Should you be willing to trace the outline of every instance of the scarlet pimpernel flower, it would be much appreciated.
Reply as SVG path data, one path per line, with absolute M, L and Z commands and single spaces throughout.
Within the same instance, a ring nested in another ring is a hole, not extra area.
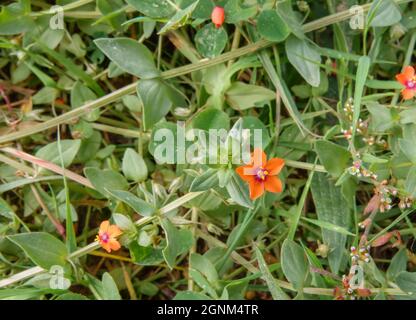
M 405 87 L 401 92 L 404 100 L 408 100 L 413 98 L 416 94 L 416 77 L 414 68 L 410 66 L 407 66 L 402 73 L 396 75 L 396 79 Z
M 282 182 L 277 176 L 284 166 L 284 160 L 280 158 L 273 158 L 267 161 L 267 156 L 260 148 L 256 148 L 253 153 L 249 164 L 237 168 L 236 171 L 243 180 L 249 183 L 250 194 L 250 198 L 254 200 L 261 196 L 266 191 L 277 193 L 282 191 Z
M 123 233 L 117 225 L 110 225 L 110 223 L 107 219 L 100 224 L 99 232 L 97 236 L 96 237 L 96 241 L 98 241 L 102 248 L 103 248 L 108 252 L 119 250 L 121 246 L 119 242 L 115 239 Z

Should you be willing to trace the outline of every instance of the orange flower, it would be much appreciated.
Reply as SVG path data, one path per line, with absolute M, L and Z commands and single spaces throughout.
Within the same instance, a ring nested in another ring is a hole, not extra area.
M 96 242 L 97 240 L 100 244 L 107 252 L 111 252 L 111 250 L 119 250 L 121 246 L 120 247 L 120 243 L 115 239 L 122 234 L 122 232 L 117 225 L 110 225 L 110 223 L 107 219 L 100 224 L 99 232 L 97 236 L 96 237 Z
M 211 15 L 211 19 L 214 24 L 215 24 L 216 28 L 220 28 L 224 22 L 225 16 L 224 8 L 223 8 L 219 6 L 215 6 L 213 10 Z
M 407 66 L 402 73 L 396 75 L 396 79 L 403 85 L 406 87 L 401 91 L 403 98 L 403 99 L 408 100 L 412 98 L 416 95 L 416 77 L 414 68 L 410 66 Z
M 252 155 L 251 162 L 247 165 L 241 166 L 236 169 L 236 171 L 243 180 L 249 183 L 250 194 L 250 198 L 254 200 L 261 196 L 266 191 L 277 193 L 282 191 L 282 183 L 277 176 L 284 166 L 284 160 L 279 158 L 273 158 L 268 161 L 265 153 L 260 148 L 256 148 Z

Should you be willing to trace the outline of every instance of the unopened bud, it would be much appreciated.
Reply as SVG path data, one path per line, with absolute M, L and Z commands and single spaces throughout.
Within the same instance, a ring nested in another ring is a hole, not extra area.
M 326 258 L 328 254 L 329 250 L 329 249 L 328 245 L 324 244 L 319 244 L 318 248 L 316 250 L 316 254 L 324 258 Z

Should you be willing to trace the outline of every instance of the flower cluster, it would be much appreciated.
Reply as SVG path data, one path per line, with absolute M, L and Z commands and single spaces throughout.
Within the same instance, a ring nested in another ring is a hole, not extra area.
M 362 136 L 362 141 L 368 146 L 379 145 L 385 149 L 387 146 L 385 139 L 376 139 L 376 137 L 370 134 L 368 129 L 369 127 L 369 120 L 364 120 L 359 117 L 357 125 L 356 133 Z M 345 118 L 347 122 L 352 123 L 354 110 L 353 99 L 349 98 L 344 105 L 343 111 L 344 111 Z M 342 129 L 342 133 L 345 139 L 350 140 L 352 139 L 352 135 L 353 127 L 351 123 L 348 129 Z
M 370 262 L 370 246 L 363 246 L 359 248 L 357 248 L 354 246 L 353 245 L 350 249 L 351 253 L 350 254 L 352 265 L 354 265 L 358 264 L 359 261 L 362 261 L 366 263 Z
M 350 283 L 352 276 L 351 274 L 347 276 L 343 274 L 342 281 L 342 288 L 338 287 L 337 286 L 334 290 L 334 295 L 336 300 L 344 300 L 348 299 L 350 300 L 354 300 L 358 298 L 363 298 L 368 297 L 371 295 L 371 291 L 369 289 L 363 288 L 354 288 Z
M 404 209 L 409 208 L 413 205 L 413 198 L 406 195 L 399 195 L 398 189 L 388 184 L 388 180 L 384 180 L 374 188 L 374 196 L 372 197 L 364 211 L 365 214 L 377 210 L 384 212 L 389 210 L 394 206 L 395 198 L 399 200 L 398 205 L 400 209 Z
M 367 288 L 363 288 L 364 280 L 362 270 L 363 270 L 359 264 L 361 262 L 370 263 L 370 246 L 362 246 L 357 249 L 354 245 L 350 248 L 351 264 L 352 266 L 348 275 L 343 275 L 342 280 L 342 287 L 336 287 L 334 291 L 334 295 L 337 300 L 347 300 L 345 299 L 354 300 L 360 298 L 368 297 L 371 295 L 371 291 Z M 361 275 L 355 273 L 356 269 L 361 270 Z M 356 282 L 358 279 L 359 283 L 354 283 L 354 286 L 351 282 Z

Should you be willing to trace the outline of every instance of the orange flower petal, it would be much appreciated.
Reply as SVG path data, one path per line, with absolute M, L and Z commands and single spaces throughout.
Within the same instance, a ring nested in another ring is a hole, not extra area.
M 268 172 L 269 175 L 277 175 L 282 169 L 285 163 L 283 159 L 279 158 L 273 158 L 269 160 L 266 165 L 265 168 Z
M 109 254 L 111 251 L 111 243 L 109 242 L 106 243 L 100 242 L 101 247 L 107 251 Z
M 247 182 L 249 182 L 253 180 L 255 176 L 254 177 L 255 173 L 254 168 L 250 166 L 239 166 L 241 167 L 237 167 L 236 170 L 237 174 L 241 177 L 241 179 Z
M 267 163 L 267 157 L 263 150 L 259 148 L 255 148 L 253 153 L 252 154 L 252 166 L 256 168 L 263 166 Z
M 416 90 L 412 89 L 406 89 L 408 88 L 404 89 L 401 92 L 404 100 L 408 100 L 413 98 L 416 92 Z
M 264 184 L 263 182 L 259 182 L 255 180 L 253 180 L 249 183 L 250 189 L 250 197 L 253 201 L 262 195 L 263 195 L 264 191 Z
M 104 221 L 100 224 L 99 231 L 100 234 L 104 232 L 107 232 L 108 230 L 108 226 L 109 228 L 110 222 L 107 220 Z
M 403 73 L 399 74 L 396 75 L 397 82 L 398 80 L 401 84 L 406 85 L 406 84 L 408 80 L 405 74 Z
M 282 192 L 283 186 L 282 188 L 282 183 L 279 178 L 278 178 L 275 176 L 268 176 L 264 184 L 267 191 L 277 193 Z
M 112 237 L 117 237 L 121 235 L 122 233 L 122 232 L 118 226 L 116 225 L 110 225 L 108 228 L 108 232 L 111 238 Z

